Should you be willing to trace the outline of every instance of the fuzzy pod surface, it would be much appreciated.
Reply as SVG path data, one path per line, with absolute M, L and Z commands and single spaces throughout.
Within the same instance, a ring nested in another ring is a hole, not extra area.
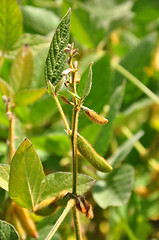
M 77 134 L 77 146 L 78 150 L 83 157 L 88 161 L 98 170 L 102 172 L 110 172 L 112 170 L 112 166 L 101 156 L 97 153 L 91 145 L 91 144 L 87 142 L 88 141 L 78 133 Z

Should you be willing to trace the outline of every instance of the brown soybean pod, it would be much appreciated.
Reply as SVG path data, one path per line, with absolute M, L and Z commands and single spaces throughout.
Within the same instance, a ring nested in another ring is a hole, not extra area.
M 85 112 L 89 118 L 91 120 L 97 123 L 98 124 L 102 124 L 103 125 L 107 123 L 108 121 L 109 120 L 105 118 L 95 112 L 95 111 L 83 106 L 82 107 L 82 108 Z
M 77 135 L 77 147 L 81 155 L 87 160 L 98 170 L 102 172 L 110 172 L 112 170 L 112 166 L 101 156 L 97 153 L 91 145 L 91 144 L 86 141 L 78 132 Z
M 23 208 L 17 204 L 15 202 L 14 205 L 16 215 L 18 218 L 23 228 L 29 236 L 32 236 L 34 238 L 38 238 L 38 233 L 36 229 L 35 223 L 33 221 L 31 217 L 28 209 L 24 208 Z

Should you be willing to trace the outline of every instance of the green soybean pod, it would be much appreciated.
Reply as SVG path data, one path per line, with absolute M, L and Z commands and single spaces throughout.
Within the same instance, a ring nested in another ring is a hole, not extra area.
M 97 153 L 91 145 L 91 144 L 86 141 L 78 132 L 77 134 L 77 146 L 78 150 L 83 157 L 87 160 L 98 170 L 102 172 L 110 172 L 112 170 L 112 166 L 101 156 Z

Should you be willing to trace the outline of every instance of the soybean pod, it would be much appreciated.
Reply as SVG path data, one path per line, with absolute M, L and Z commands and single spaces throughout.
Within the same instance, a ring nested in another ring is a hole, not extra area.
M 88 141 L 78 133 L 77 134 L 77 146 L 78 150 L 83 157 L 87 160 L 98 170 L 102 172 L 110 172 L 112 170 L 112 166 L 101 156 L 97 153 L 91 145 L 91 144 L 87 142 Z

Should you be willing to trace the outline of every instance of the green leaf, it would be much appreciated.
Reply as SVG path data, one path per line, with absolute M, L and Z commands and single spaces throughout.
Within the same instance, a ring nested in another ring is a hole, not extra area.
M 126 1 L 119 3 L 117 2 L 119 1 L 106 0 L 108 1 L 102 0 L 99 1 L 93 0 L 91 4 L 88 2 L 82 4 L 84 9 L 88 11 L 90 15 L 90 18 L 95 20 L 98 27 L 106 29 L 108 33 L 112 31 L 114 29 L 118 28 L 122 26 L 124 22 L 128 23 L 133 16 L 131 9 L 133 5 L 132 1 Z
M 4 95 L 8 97 L 10 97 L 12 103 L 14 100 L 14 91 L 13 90 L 8 83 L 1 78 L 0 79 L 0 90 L 2 93 Z
M 6 164 L 0 164 L 0 187 L 7 191 L 8 191 L 9 174 L 10 170 L 10 166 Z
M 24 122 L 22 123 L 29 123 L 33 125 L 36 125 L 36 128 L 39 124 L 40 126 L 43 124 L 49 121 L 50 121 L 50 117 L 57 113 L 57 107 L 55 101 L 52 100 L 48 94 L 45 94 L 37 101 L 30 105 L 26 108 L 25 106 L 20 106 L 15 108 L 16 115 Z M 51 112 L 50 110 L 51 108 Z
M 88 95 L 91 89 L 92 83 L 92 62 L 90 65 L 82 76 L 80 80 L 79 85 L 77 90 L 78 94 L 81 98 L 82 99 L 86 98 Z
M 62 19 L 57 28 L 54 34 L 50 47 L 47 59 L 46 58 L 45 72 L 45 76 L 46 82 L 49 80 L 55 87 L 61 79 L 62 78 L 62 74 L 65 63 L 66 57 L 66 53 L 64 52 L 64 48 L 66 48 L 68 44 L 70 32 L 71 11 L 70 9 L 69 10 L 66 14 Z
M 1 124 L 8 127 L 8 119 L 6 115 L 6 107 L 2 98 L 3 95 L 2 94 L 0 90 L 0 124 Z M 3 132 L 1 128 L 0 133 L 1 135 Z M 7 139 L 7 135 L 5 133 L 5 135 Z M 6 128 L 5 131 L 6 133 Z
M 56 196 L 60 191 L 64 190 L 68 190 L 68 192 L 72 192 L 72 174 L 67 172 L 55 172 L 57 173 L 53 173 L 46 176 L 46 186 L 44 191 L 42 195 L 42 199 L 41 200 L 54 196 Z M 92 186 L 94 182 L 94 179 L 86 175 L 82 174 L 78 174 L 77 179 L 77 190 L 78 194 L 83 194 L 89 190 Z
M 29 88 L 32 82 L 33 74 L 33 59 L 32 54 L 28 45 L 24 45 L 20 50 L 13 63 L 11 70 L 10 83 L 14 90 L 17 92 L 22 89 L 24 89 Z
M 110 63 L 110 56 L 106 54 L 102 55 L 94 61 L 92 68 L 93 74 L 93 81 L 92 85 L 91 90 L 88 96 L 85 100 L 85 106 L 87 106 L 91 109 L 92 109 L 98 113 L 100 113 L 103 109 L 104 105 L 108 104 L 109 102 L 110 95 L 112 91 L 113 82 L 112 79 L 112 73 Z M 79 129 L 80 127 L 84 127 L 90 122 L 87 118 L 83 117 L 82 111 L 79 117 Z
M 55 30 L 59 22 L 59 17 L 53 12 L 43 8 L 36 7 L 25 5 L 27 6 L 21 6 L 21 10 L 23 15 L 23 22 L 24 28 L 27 32 L 43 34 L 47 34 L 50 32 Z
M 69 93 L 74 97 L 79 100 L 81 100 L 80 96 L 79 96 L 76 94 L 68 90 L 68 94 Z
M 23 125 L 21 120 L 20 122 L 20 119 L 16 117 L 14 120 L 14 134 L 16 137 L 14 141 L 14 146 L 16 151 L 17 150 L 25 138 L 26 136 L 24 125 Z
M 45 89 L 47 88 L 40 88 L 38 89 L 34 89 L 22 90 L 18 92 L 15 96 L 15 104 L 19 106 L 25 106 L 33 103 L 39 99 L 39 98 L 45 94 L 47 90 Z
M 130 165 L 124 165 L 119 168 L 114 170 L 110 173 L 107 176 L 105 180 L 100 180 L 96 182 L 93 191 L 93 197 L 95 201 L 101 208 L 105 209 L 110 206 L 121 206 L 125 204 L 126 204 L 130 197 L 134 179 L 134 168 Z
M 93 32 L 94 28 L 94 26 L 92 30 L 92 25 L 90 19 L 89 20 L 89 15 L 83 8 L 79 7 L 79 5 L 77 2 L 75 8 L 73 8 L 74 7 L 72 3 L 72 1 L 63 1 L 64 7 L 64 12 L 69 7 L 72 5 L 73 10 L 72 12 L 72 16 L 71 31 L 72 35 L 77 39 L 77 41 L 84 45 L 90 47 L 88 48 L 93 48 L 94 46 L 94 44 L 91 37 L 93 36 L 88 33 L 90 32 L 90 28 L 88 28 L 88 24 L 90 26 L 91 24 L 91 32 Z M 95 34 L 94 34 L 94 36 L 99 36 Z
M 35 147 L 38 149 L 46 151 L 48 153 L 50 153 L 59 156 L 63 156 L 67 154 L 70 149 L 70 142 L 69 138 L 66 134 L 56 132 L 58 133 L 47 134 L 35 137 L 32 137 L 31 140 Z
M 23 46 L 27 43 L 29 45 L 33 52 L 33 54 L 38 54 L 39 50 L 45 50 L 46 54 L 45 59 L 43 59 L 43 64 L 44 64 L 47 54 L 47 52 L 50 40 L 50 36 L 46 37 L 40 36 L 42 35 L 35 34 L 23 33 L 22 35 L 16 44 L 12 47 L 12 51 L 7 54 L 8 55 L 14 57 L 15 52 L 17 55 L 17 51 Z
M 4 221 L 0 220 L 0 239 L 5 240 L 20 240 L 20 239 L 16 230 L 12 225 Z
M 0 49 L 4 51 L 10 50 L 13 44 L 16 43 L 22 32 L 22 17 L 21 12 L 19 8 L 16 0 L 1 0 L 0 5 L 0 34 Z
M 95 144 L 94 146 L 98 153 L 103 156 L 106 152 L 109 146 L 109 144 L 111 140 L 112 130 L 113 132 L 114 121 L 118 112 L 120 108 L 123 97 L 123 94 L 124 86 L 121 86 L 117 88 L 113 94 L 110 100 L 110 105 L 109 103 L 110 109 L 108 113 L 107 118 L 110 121 L 106 124 L 108 125 L 102 126 L 102 127 L 96 139 Z
M 149 80 L 147 76 L 147 73 L 144 71 L 145 67 L 150 65 L 152 53 L 155 49 L 156 48 L 157 34 L 153 32 L 145 37 L 134 47 L 121 59 L 120 64 L 122 66 L 141 81 L 143 84 L 148 85 Z M 126 93 L 124 99 L 123 104 L 122 104 L 124 109 L 128 107 L 132 103 L 135 101 L 139 101 L 138 100 L 143 94 L 144 93 L 129 81 L 127 81 L 125 92 Z M 124 77 L 119 73 L 116 71 L 114 75 L 114 79 L 115 87 L 121 85 L 122 82 Z
M 29 140 L 25 139 L 16 152 L 13 158 L 11 165 L 10 175 L 9 186 L 9 192 L 10 198 L 17 202 L 20 206 L 31 209 L 34 209 L 40 198 L 45 185 L 45 176 L 44 174 L 42 165 L 38 156 L 33 146 Z
M 132 149 L 136 141 L 138 141 L 144 134 L 144 132 L 142 131 L 140 131 L 131 138 L 126 141 L 119 147 L 118 148 L 114 154 L 108 159 L 108 163 L 109 162 L 111 166 L 115 166 L 116 164 L 120 163 L 125 159 Z

